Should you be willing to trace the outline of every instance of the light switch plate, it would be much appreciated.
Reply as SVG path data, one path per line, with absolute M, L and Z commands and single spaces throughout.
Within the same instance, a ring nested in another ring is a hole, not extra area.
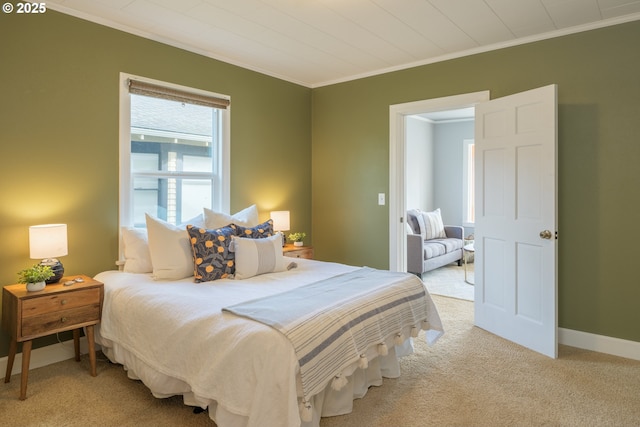
M 379 193 L 378 196 L 378 205 L 385 205 L 386 202 L 385 197 L 385 193 Z

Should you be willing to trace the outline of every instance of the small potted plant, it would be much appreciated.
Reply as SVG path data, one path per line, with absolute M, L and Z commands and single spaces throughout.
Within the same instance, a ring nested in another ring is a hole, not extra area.
M 19 283 L 26 284 L 27 291 L 39 291 L 45 288 L 46 284 L 45 281 L 55 275 L 50 266 L 46 265 L 36 264 L 31 267 L 21 270 L 18 274 Z
M 295 232 L 288 235 L 289 240 L 293 242 L 294 246 L 303 246 L 303 240 L 306 236 L 306 233 L 302 232 Z

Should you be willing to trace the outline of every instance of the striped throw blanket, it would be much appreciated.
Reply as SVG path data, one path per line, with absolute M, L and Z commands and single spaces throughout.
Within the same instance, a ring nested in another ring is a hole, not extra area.
M 386 354 L 386 341 L 391 338 L 396 342 L 403 341 L 408 330 L 415 337 L 419 329 L 431 330 L 433 341 L 442 333 L 440 320 L 434 305 L 421 280 L 411 274 L 378 270 L 366 267 L 275 295 L 227 307 L 223 310 L 261 322 L 282 332 L 291 342 L 299 361 L 303 396 L 303 402 L 323 390 L 332 379 L 341 377 L 344 369 L 356 363 L 363 368 L 362 359 L 371 348 L 376 348 L 379 354 Z

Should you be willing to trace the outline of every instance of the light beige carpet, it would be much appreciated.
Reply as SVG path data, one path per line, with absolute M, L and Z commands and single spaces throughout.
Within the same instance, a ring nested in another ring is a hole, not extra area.
M 416 342 L 416 353 L 401 360 L 402 376 L 397 379 L 386 379 L 381 387 L 372 387 L 364 399 L 357 400 L 352 414 L 322 419 L 321 427 L 356 427 L 495 426 L 640 426 L 640 362 L 561 346 L 559 359 L 552 360 L 494 336 L 472 325 L 472 303 L 458 299 L 434 296 L 446 329 L 445 335 L 432 347 L 427 347 L 421 336 Z M 94 378 L 88 374 L 88 361 L 85 355 L 80 363 L 70 360 L 30 371 L 27 401 L 18 401 L 20 377 L 14 374 L 10 383 L 0 385 L 0 426 L 214 426 L 207 413 L 193 414 L 191 409 L 183 405 L 180 398 L 155 399 L 141 382 L 129 380 L 122 367 L 102 361 L 98 363 L 98 376 Z

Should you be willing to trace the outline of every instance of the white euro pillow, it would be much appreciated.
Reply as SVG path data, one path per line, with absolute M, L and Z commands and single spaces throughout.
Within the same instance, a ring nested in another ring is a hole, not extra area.
M 217 212 L 207 208 L 204 208 L 204 216 L 205 228 L 210 229 L 218 229 L 229 225 L 233 223 L 239 225 L 246 227 L 253 227 L 259 224 L 257 205 L 254 204 L 232 215 L 229 215 L 221 212 Z
M 121 231 L 122 235 L 123 250 L 125 259 L 123 271 L 130 273 L 151 273 L 153 269 L 148 243 L 147 233 L 146 229 L 130 227 L 122 227 Z
M 163 279 L 176 280 L 185 278 L 194 275 L 194 271 L 193 256 L 188 234 L 185 228 L 175 226 L 145 213 L 148 237 L 149 249 L 153 268 L 152 272 L 155 279 Z

